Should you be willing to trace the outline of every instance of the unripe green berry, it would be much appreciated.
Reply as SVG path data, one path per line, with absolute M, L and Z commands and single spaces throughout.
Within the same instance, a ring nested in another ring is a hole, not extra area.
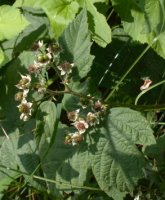
M 44 54 L 43 57 L 44 61 L 48 61 L 49 59 L 49 58 L 47 54 Z
M 39 54 L 38 56 L 37 54 L 37 61 L 40 62 L 44 62 L 44 58 L 43 54 Z

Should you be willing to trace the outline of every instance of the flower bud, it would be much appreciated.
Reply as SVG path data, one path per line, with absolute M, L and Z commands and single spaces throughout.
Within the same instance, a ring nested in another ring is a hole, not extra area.
M 15 101 L 21 102 L 23 98 L 23 92 L 19 92 L 15 94 Z

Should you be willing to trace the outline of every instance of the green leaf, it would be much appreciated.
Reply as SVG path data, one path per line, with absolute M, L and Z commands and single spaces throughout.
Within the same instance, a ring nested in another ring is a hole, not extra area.
M 5 58 L 4 53 L 0 47 L 0 67 L 2 62 L 3 64 L 3 62 Z
M 4 191 L 2 190 L 7 189 L 8 186 L 14 179 L 19 177 L 20 175 L 19 173 L 14 171 L 10 170 L 10 168 L 17 170 L 17 152 L 16 154 L 17 148 L 17 141 L 19 136 L 19 132 L 18 129 L 16 130 L 10 134 L 9 138 L 5 137 L 3 139 L 3 143 L 0 148 L 0 159 L 1 157 L 0 164 L 0 191 Z
M 18 71 L 21 71 L 19 67 L 20 67 L 20 62 L 19 64 L 18 60 L 12 63 L 11 63 L 7 69 L 4 74 L 2 74 L 0 81 L 0 89 L 1 93 L 0 98 L 0 106 L 2 109 L 5 120 L 2 121 L 2 124 L 7 131 L 12 130 L 16 127 L 18 127 L 18 125 L 20 122 L 19 118 L 19 114 L 16 101 L 14 100 L 14 96 L 18 90 L 15 86 L 18 82 L 20 78 Z M 13 75 L 14 73 L 14 77 Z
M 71 111 L 82 108 L 82 106 L 80 102 L 80 97 L 70 94 L 64 94 L 63 101 L 62 99 L 63 108 L 68 111 Z M 85 96 L 89 94 L 89 90 L 88 92 L 89 86 L 89 80 L 85 80 L 87 81 L 81 82 L 83 83 L 77 82 L 72 81 L 69 85 L 69 86 L 72 90 L 72 91 L 76 92 L 80 94 L 83 94 Z
M 21 0 L 17 0 L 15 4 L 15 6 L 25 6 L 40 7 L 44 9 L 44 10 L 47 14 L 49 18 L 53 32 L 54 33 L 56 38 L 58 38 L 69 23 L 74 19 L 77 12 L 78 12 L 79 6 L 80 6 L 87 9 L 91 15 L 91 18 L 89 17 L 90 28 L 93 34 L 93 38 L 100 46 L 104 47 L 111 42 L 111 30 L 107 22 L 106 23 L 106 18 L 100 13 L 97 10 L 93 3 L 102 2 L 108 3 L 104 0 L 98 1 L 93 1 L 91 2 L 87 0 L 77 0 L 73 1 L 69 0 L 55 0 L 57 1 L 52 0 L 44 1 L 46 0 L 41 0 L 37 1 L 33 0 L 27 0 L 23 1 Z M 94 26 L 93 28 L 93 24 L 94 22 Z
M 89 71 L 92 64 L 92 62 L 94 58 L 90 53 L 91 44 L 90 39 L 89 31 L 88 30 L 87 15 L 85 10 L 84 10 L 80 12 L 80 13 L 77 17 L 67 28 L 60 37 L 59 40 L 59 44 L 62 46 L 63 50 L 61 57 L 64 60 L 75 63 L 75 67 L 73 69 L 73 78 L 77 79 L 85 77 Z
M 0 40 L 10 39 L 11 38 L 19 34 L 29 23 L 22 15 L 19 10 L 19 9 L 9 6 L 5 5 L 0 7 Z
M 99 45 L 103 47 L 104 47 L 111 42 L 111 30 L 106 20 L 105 16 L 98 12 L 96 8 L 91 1 L 85 0 L 79 0 L 79 2 L 82 8 L 86 8 L 90 14 L 88 18 L 89 22 L 89 27 L 92 32 L 92 37 L 95 42 Z
M 135 40 L 139 41 L 143 43 L 147 43 L 152 46 L 155 51 L 161 56 L 165 59 L 165 48 L 164 44 L 165 32 L 165 6 L 164 1 L 160 0 L 157 1 L 153 0 L 140 1 L 136 2 L 136 1 L 132 2 L 131 0 L 127 0 L 127 4 L 121 0 L 113 0 L 113 3 L 114 7 L 121 17 L 125 31 Z
M 99 185 L 108 195 L 113 197 L 116 200 L 120 197 L 120 200 L 126 191 L 133 192 L 134 187 L 137 182 L 140 178 L 144 177 L 143 171 L 146 164 L 144 157 L 135 144 L 140 144 L 146 146 L 155 143 L 155 140 L 151 130 L 147 122 L 143 116 L 138 112 L 132 110 L 128 108 L 112 108 L 102 128 L 99 129 L 97 134 L 99 134 L 99 140 L 96 145 L 97 150 L 93 159 L 92 164 L 93 172 Z M 119 193 L 119 197 L 115 197 L 117 192 Z
M 158 169 L 163 169 L 164 171 L 165 163 L 164 153 L 165 151 L 165 135 L 163 135 L 157 139 L 157 143 L 146 147 L 145 149 L 144 147 L 144 153 L 151 158 L 153 158 L 157 161 L 157 165 Z
M 35 9 L 31 8 L 23 7 L 23 13 L 26 18 L 30 23 L 22 32 L 19 36 L 13 38 L 8 41 L 5 41 L 2 43 L 2 47 L 4 51 L 5 56 L 5 60 L 4 61 L 1 65 L 3 66 L 4 65 L 8 62 L 14 57 L 25 50 L 30 49 L 34 43 L 35 42 L 40 39 L 45 35 L 48 34 L 49 24 L 49 22 L 43 10 L 39 9 Z M 35 53 L 33 52 L 32 52 L 33 54 Z
M 76 14 L 78 11 L 79 6 L 76 1 L 66 0 L 56 0 L 54 3 L 54 0 L 51 1 L 53 2 L 49 3 L 48 11 L 49 9 L 48 14 L 51 24 L 51 25 L 53 29 L 54 34 L 55 32 L 55 37 L 58 38 L 69 23 L 74 19 Z
M 34 173 L 34 174 L 40 176 L 39 170 L 36 171 L 36 169 L 38 166 L 40 162 L 40 159 L 38 153 L 37 155 L 36 147 L 37 147 L 34 136 L 32 133 L 28 132 L 25 133 L 25 129 L 23 129 L 24 133 L 24 134 L 20 136 L 18 140 L 17 151 L 17 156 L 18 164 L 20 171 L 24 172 L 30 175 L 30 174 Z M 34 180 L 32 177 L 24 175 L 24 177 L 26 180 L 26 181 L 30 183 L 30 185 L 38 189 L 43 190 L 45 189 L 45 186 L 43 181 Z M 27 125 L 29 126 L 31 122 L 30 120 Z M 35 173 L 33 172 L 35 171 Z
M 64 145 L 64 139 L 67 133 L 71 131 L 68 127 L 65 126 L 60 124 L 58 128 L 58 130 L 56 134 L 56 138 L 54 143 L 50 149 L 46 157 L 43 161 L 42 164 L 42 168 L 44 172 L 45 177 L 51 179 L 51 180 L 56 182 L 56 184 L 52 184 L 48 183 L 49 189 L 54 194 L 58 191 L 72 190 L 75 189 L 74 191 L 79 190 L 83 186 L 85 182 L 88 178 L 87 176 L 87 172 L 90 167 L 90 156 L 88 151 L 86 150 L 88 149 L 87 144 L 84 144 L 77 146 Z M 43 144 L 42 149 L 46 148 L 47 144 L 46 140 L 45 139 L 45 144 Z
M 57 111 L 56 113 L 56 108 L 55 104 L 51 101 L 46 101 L 42 102 L 37 111 L 36 120 L 36 128 L 37 138 L 38 136 L 40 141 L 41 137 L 45 139 L 45 138 L 49 138 L 49 139 L 53 137 L 54 129 L 55 129 L 56 117 Z M 43 134 L 43 137 L 42 136 Z
M 46 1 L 44 0 L 37 0 L 39 1 L 31 0 L 27 0 L 23 1 L 20 0 L 16 1 L 15 6 L 30 6 L 39 8 L 43 8 L 44 12 L 45 11 L 49 18 L 54 36 L 57 38 L 59 37 L 64 29 L 75 17 L 75 15 L 78 11 L 79 6 L 77 2 L 76 1 L 66 0 L 55 0 L 57 1 L 51 0 Z

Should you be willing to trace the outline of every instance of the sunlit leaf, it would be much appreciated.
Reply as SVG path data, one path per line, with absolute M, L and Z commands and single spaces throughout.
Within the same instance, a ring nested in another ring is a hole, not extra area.
M 21 32 L 29 23 L 23 16 L 18 9 L 10 6 L 5 5 L 0 7 L 0 40 L 9 39 L 15 36 Z
M 73 67 L 73 75 L 72 77 L 77 79 L 85 77 L 89 71 L 94 57 L 90 54 L 91 43 L 90 40 L 90 36 L 88 28 L 87 18 L 87 14 L 85 10 L 83 10 L 72 23 L 68 26 L 60 37 L 59 42 L 63 49 L 62 55 L 62 59 L 64 59 L 72 63 L 74 63 L 75 67 Z
M 46 0 L 48 1 L 42 0 L 37 0 L 39 1 L 31 0 L 27 0 L 23 1 L 19 0 L 17 2 L 16 0 L 15 6 L 30 6 L 38 8 L 43 8 L 44 12 L 45 11 L 49 18 L 54 36 L 57 38 L 59 37 L 66 26 L 74 19 L 75 15 L 78 11 L 79 6 L 77 2 L 76 1 L 66 0 L 55 0 L 57 1 L 51 0 Z
M 92 34 L 93 40 L 101 46 L 104 47 L 111 42 L 111 30 L 107 22 L 105 16 L 98 12 L 96 8 L 92 3 L 91 1 L 85 0 L 79 0 L 81 7 L 86 8 L 89 12 L 90 13 L 89 18 L 89 27 L 92 32 Z
M 114 7 L 121 17 L 125 31 L 135 40 L 139 41 L 143 43 L 147 43 L 153 47 L 156 52 L 164 58 L 165 58 L 165 47 L 164 43 L 165 33 L 165 2 L 161 0 L 156 1 L 154 0 L 147 0 L 145 1 L 141 0 L 137 1 L 133 1 L 127 0 L 127 4 L 121 0 L 113 0 L 113 3 Z

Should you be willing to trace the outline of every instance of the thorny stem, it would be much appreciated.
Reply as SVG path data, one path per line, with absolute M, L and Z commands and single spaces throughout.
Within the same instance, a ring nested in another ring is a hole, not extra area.
M 48 89 L 46 90 L 48 94 L 49 93 L 55 95 L 57 95 L 70 94 L 76 96 L 80 98 L 86 98 L 84 99 L 94 100 L 95 98 L 91 96 L 80 94 L 82 93 L 78 93 L 72 90 L 67 86 L 66 90 L 62 91 L 55 91 Z
M 109 102 L 108 101 L 116 91 L 116 89 L 117 91 L 119 87 L 123 81 L 130 72 L 138 62 L 144 55 L 148 50 L 149 50 L 150 46 L 149 44 L 138 57 L 133 63 L 123 76 L 121 78 L 113 89 L 106 98 L 105 101 L 105 102 Z
M 150 111 L 165 110 L 165 104 L 155 105 L 142 105 L 126 104 L 121 104 L 111 103 L 111 104 L 107 106 L 110 107 L 129 107 L 136 110 Z M 70 90 L 60 91 L 55 91 L 48 89 L 47 88 L 47 93 L 54 95 L 58 95 L 69 94 L 76 96 L 80 98 L 84 98 L 92 100 L 99 100 L 95 98 L 94 97 L 81 94 L 71 90 L 70 88 Z M 104 101 L 103 103 L 105 103 Z
M 105 101 L 105 102 L 109 102 L 108 101 L 118 89 L 121 84 L 126 77 L 132 70 L 139 61 L 150 48 L 153 44 L 157 41 L 158 37 L 154 39 L 151 45 L 148 45 L 137 58 L 132 64 L 129 68 L 121 78 L 113 89 L 106 98 Z

